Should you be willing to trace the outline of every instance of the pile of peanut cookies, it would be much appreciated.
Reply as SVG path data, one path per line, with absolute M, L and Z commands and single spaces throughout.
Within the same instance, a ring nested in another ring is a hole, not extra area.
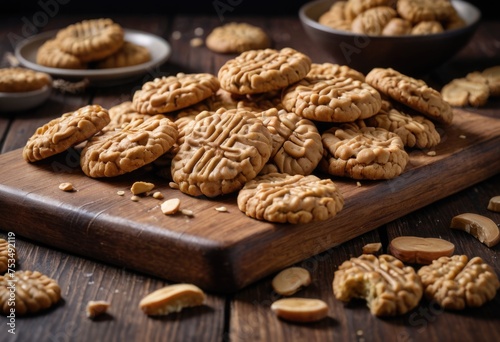
M 288 47 L 278 50 L 269 48 L 245 51 L 224 63 L 216 75 L 208 73 L 178 74 L 154 79 L 145 83 L 133 95 L 132 99 L 107 109 L 97 104 L 89 105 L 62 115 L 39 128 L 27 142 L 23 152 L 25 161 L 35 162 L 52 156 L 77 145 L 81 146 L 80 165 L 85 175 L 94 178 L 115 177 L 149 165 L 173 182 L 180 191 L 191 196 L 212 198 L 236 193 L 238 208 L 252 218 L 273 222 L 304 223 L 326 220 L 334 216 L 343 208 L 344 199 L 332 177 L 341 177 L 356 180 L 383 180 L 395 178 L 404 172 L 409 159 L 408 149 L 431 149 L 441 142 L 437 127 L 451 124 L 453 117 L 451 106 L 442 98 L 440 93 L 420 80 L 410 77 L 390 68 L 375 68 L 366 75 L 345 65 L 313 63 L 306 54 Z
M 39 47 L 36 57 L 36 62 L 41 65 L 54 68 L 71 69 L 102 69 L 124 67 L 131 66 L 147 62 L 151 59 L 150 51 L 145 47 L 126 40 L 124 30 L 121 25 L 108 18 L 100 18 L 98 19 L 90 19 L 77 22 L 59 30 L 54 38 L 48 40 Z
M 460 16 L 449 0 L 346 0 L 344 1 L 335 1 L 329 9 L 319 17 L 318 22 L 333 29 L 348 31 L 364 35 L 385 36 L 418 35 L 434 34 L 465 26 L 465 21 Z

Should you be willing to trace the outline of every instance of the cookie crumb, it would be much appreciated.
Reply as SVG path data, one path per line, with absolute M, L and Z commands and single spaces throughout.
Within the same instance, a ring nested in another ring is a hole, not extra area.
M 117 190 L 117 195 L 120 196 L 124 196 L 125 192 L 126 191 L 120 190 L 118 192 Z
M 361 182 L 357 181 L 356 184 L 357 187 L 361 187 L 362 186 Z
M 134 195 L 130 197 L 130 200 L 136 202 L 138 202 L 140 198 L 138 196 Z
M 195 215 L 194 214 L 192 210 L 186 209 L 182 209 L 181 212 L 183 215 L 191 217 Z
M 215 210 L 219 212 L 228 212 L 228 209 L 224 206 L 219 206 L 221 207 L 216 207 Z
M 158 199 L 163 199 L 164 197 L 162 193 L 158 191 L 157 191 L 153 193 L 152 196 L 153 198 Z
M 179 189 L 179 185 L 177 183 L 173 182 L 169 182 L 169 187 L 173 189 Z
M 74 191 L 74 187 L 73 187 L 72 183 L 66 182 L 65 183 L 61 183 L 59 186 L 59 189 L 66 192 L 70 192 Z
M 110 303 L 106 301 L 89 301 L 86 308 L 86 314 L 88 318 L 92 319 L 100 315 L 101 315 L 105 314 L 110 305 Z
M 179 209 L 180 205 L 180 199 L 176 198 L 172 198 L 163 202 L 160 207 L 161 210 L 163 214 L 167 215 L 171 215 L 177 213 Z
M 436 151 L 428 151 L 426 154 L 429 156 L 436 156 Z
M 462 139 L 466 139 L 467 138 L 466 135 L 462 135 L 464 134 L 458 136 L 460 137 L 458 138 Z

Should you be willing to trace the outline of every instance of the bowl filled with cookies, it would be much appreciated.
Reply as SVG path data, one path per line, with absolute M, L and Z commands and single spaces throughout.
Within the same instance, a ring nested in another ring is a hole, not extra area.
M 373 0 L 369 1 L 359 0 L 317 0 L 304 4 L 299 11 L 299 17 L 305 31 L 317 44 L 331 55 L 335 63 L 347 65 L 362 72 L 367 72 L 376 67 L 390 67 L 416 76 L 426 73 L 448 61 L 470 42 L 481 17 L 480 10 L 470 3 L 460 0 Z

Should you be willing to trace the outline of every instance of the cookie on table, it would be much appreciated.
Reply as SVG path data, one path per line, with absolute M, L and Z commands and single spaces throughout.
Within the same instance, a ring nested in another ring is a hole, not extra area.
M 75 111 L 66 113 L 61 116 L 50 121 L 46 124 L 38 128 L 34 134 L 29 138 L 23 150 L 23 156 L 26 161 L 33 162 L 44 159 L 64 151 L 88 139 L 103 129 L 110 121 L 108 110 L 98 105 L 88 105 L 78 109 Z
M 358 15 L 353 19 L 351 27 L 351 31 L 357 33 L 367 35 L 381 35 L 385 27 L 392 19 L 397 17 L 397 12 L 392 8 L 388 6 L 378 6 L 366 10 Z
M 39 48 L 37 52 L 36 58 L 36 62 L 41 65 L 48 67 L 54 68 L 71 69 L 86 69 L 88 64 L 84 62 L 77 57 L 69 53 L 63 51 L 59 46 L 59 42 L 55 39 L 50 39 L 43 43 Z
M 386 96 L 419 112 L 434 121 L 447 125 L 451 124 L 453 117 L 453 113 L 452 108 L 448 102 L 444 100 L 440 92 L 427 85 L 424 81 L 403 74 L 391 68 L 373 68 L 366 76 L 365 81 Z
M 306 77 L 287 88 L 283 90 L 282 97 L 282 103 L 285 109 L 305 118 L 312 120 L 324 122 L 352 122 L 358 119 L 363 119 L 374 115 L 381 109 L 381 97 L 379 92 L 375 88 L 364 82 L 350 78 L 342 77 L 329 78 L 311 77 Z
M 220 87 L 219 81 L 214 75 L 207 73 L 199 73 L 191 74 L 179 73 L 174 76 L 166 76 L 144 83 L 141 88 L 134 93 L 132 101 L 134 107 L 137 112 L 145 114 L 157 114 L 173 112 L 200 102 L 212 96 Z
M 317 76 L 323 78 L 343 77 L 350 78 L 364 82 L 365 78 L 364 74 L 346 65 L 342 65 L 327 62 L 323 63 L 312 63 L 311 68 L 306 77 L 313 77 Z
M 377 127 L 385 129 L 396 134 L 401 138 L 403 143 L 406 147 L 423 149 L 433 147 L 439 144 L 441 140 L 440 135 L 432 121 L 420 115 L 411 115 L 404 112 L 393 107 L 389 101 L 384 100 L 381 110 L 375 115 L 369 118 L 362 120 L 363 124 L 370 127 Z
M 439 304 L 442 308 L 452 310 L 462 310 L 468 307 L 479 307 L 494 299 L 500 286 L 500 282 L 493 268 L 484 262 L 482 258 L 476 257 L 470 259 L 465 255 L 454 255 L 450 257 L 443 256 L 418 270 L 424 289 L 424 294 L 426 298 Z
M 85 20 L 72 24 L 64 28 L 59 30 L 56 36 L 60 49 L 67 53 L 75 56 L 83 62 L 89 62 L 102 59 L 111 55 L 120 49 L 124 42 L 124 32 L 122 27 L 109 18 L 100 18 Z
M 348 1 L 335 1 L 331 6 L 328 11 L 324 13 L 318 18 L 318 22 L 323 25 L 327 26 L 334 29 L 349 31 L 351 27 L 352 19 L 348 18 L 345 11 Z
M 101 69 L 116 68 L 132 66 L 140 64 L 145 63 L 151 60 L 151 54 L 148 48 L 128 41 L 125 41 L 120 49 L 111 55 L 101 60 L 97 61 L 95 66 L 97 69 Z
M 460 107 L 470 106 L 477 107 L 485 105 L 490 95 L 490 89 L 486 83 L 473 81 L 468 78 L 456 78 L 447 83 L 441 90 L 441 92 L 443 99 L 453 106 Z
M 80 165 L 84 173 L 88 176 L 93 178 L 108 177 L 113 177 L 128 173 L 152 162 L 168 151 L 175 143 L 178 135 L 178 131 L 174 122 L 162 115 L 156 115 L 149 118 L 135 120 L 117 131 L 108 131 L 102 134 L 91 137 L 83 149 L 80 156 Z
M 18 92 L 26 92 L 40 89 L 52 82 L 52 78 L 48 74 L 21 67 L 11 67 L 7 68 L 0 68 L 0 92 L 7 92 L 11 93 Z
M 416 23 L 424 21 L 445 21 L 455 15 L 455 10 L 450 0 L 397 0 L 397 11 L 402 18 L 406 19 L 415 24 Z
M 304 78 L 310 70 L 311 60 L 308 56 L 291 48 L 287 47 L 280 50 L 270 49 L 251 50 L 242 53 L 235 58 L 227 61 L 218 71 L 218 78 L 222 89 L 235 94 L 252 94 L 276 91 L 286 87 Z
M 343 262 L 335 272 L 332 285 L 335 298 L 343 302 L 348 302 L 356 298 L 361 298 L 366 300 L 371 313 L 376 316 L 393 316 L 405 314 L 417 306 L 423 295 L 423 287 L 419 277 L 412 267 L 404 265 L 401 261 L 390 255 L 384 254 L 377 256 L 370 254 L 364 254 L 358 257 L 353 257 Z
M 172 161 L 172 178 L 182 192 L 194 196 L 201 196 L 214 197 L 235 192 L 241 189 L 245 183 L 256 177 L 270 158 L 272 150 L 272 141 L 271 134 L 261 120 L 257 119 L 253 113 L 243 111 L 231 112 L 225 111 L 221 113 L 200 113 L 185 132 L 184 140 Z
M 276 165 L 276 170 L 281 173 L 307 175 L 311 174 L 318 164 L 322 157 L 323 151 L 323 147 L 320 134 L 315 124 L 311 121 L 288 111 L 273 108 L 268 110 L 257 113 L 257 117 L 261 120 L 271 133 L 273 141 L 273 150 L 269 162 Z
M 241 53 L 245 51 L 257 49 L 265 49 L 270 47 L 270 39 L 266 32 L 259 27 L 247 23 L 231 22 L 213 29 L 206 38 L 206 46 L 212 51 L 220 53 Z
M 439 33 L 444 32 L 444 29 L 441 23 L 437 21 L 423 21 L 414 25 L 411 31 L 412 36 L 413 35 L 426 35 Z
M 260 220 L 279 223 L 303 224 L 313 222 L 322 221 L 332 218 L 344 207 L 344 197 L 331 179 L 321 179 L 313 175 L 292 175 L 281 173 L 272 173 L 260 176 L 248 181 L 238 193 L 237 200 L 238 208 L 248 216 Z
M 404 148 L 404 144 L 399 136 L 382 128 L 368 127 L 360 127 L 355 124 L 344 124 L 339 127 L 332 127 L 322 133 L 322 140 L 324 148 L 324 155 L 318 166 L 320 170 L 331 175 L 356 179 L 366 179 L 371 180 L 392 179 L 402 174 L 410 158 Z
M 480 83 L 484 83 L 488 86 L 489 90 L 490 96 L 500 96 L 500 65 L 498 66 L 494 66 L 487 68 L 482 71 L 473 72 L 469 73 L 466 77 L 468 80 Z

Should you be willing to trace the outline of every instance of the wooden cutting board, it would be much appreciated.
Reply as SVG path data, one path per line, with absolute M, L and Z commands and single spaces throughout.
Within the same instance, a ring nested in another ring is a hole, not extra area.
M 0 228 L 59 249 L 175 282 L 191 282 L 208 291 L 223 293 L 233 292 L 280 269 L 315 255 L 494 175 L 500 172 L 500 119 L 457 109 L 453 124 L 442 131 L 442 142 L 435 150 L 436 156 L 428 156 L 425 151 L 414 150 L 410 154 L 410 162 L 402 176 L 386 181 L 361 181 L 361 186 L 354 180 L 334 178 L 345 198 L 345 206 L 337 216 L 327 221 L 302 225 L 276 224 L 251 219 L 238 210 L 235 195 L 214 199 L 193 198 L 169 187 L 167 181 L 142 170 L 112 179 L 95 180 L 87 177 L 80 171 L 77 151 L 73 150 L 31 165 L 23 160 L 20 149 L 0 155 Z M 192 217 L 181 214 L 170 216 L 162 215 L 159 205 L 162 201 L 149 196 L 134 202 L 130 200 L 130 185 L 140 180 L 153 182 L 166 198 L 181 198 L 181 207 L 193 211 Z M 69 193 L 59 190 L 58 185 L 63 182 L 72 182 L 77 191 Z M 229 211 L 221 212 L 214 209 L 224 205 Z M 119 190 L 127 192 L 123 197 L 116 194 Z

